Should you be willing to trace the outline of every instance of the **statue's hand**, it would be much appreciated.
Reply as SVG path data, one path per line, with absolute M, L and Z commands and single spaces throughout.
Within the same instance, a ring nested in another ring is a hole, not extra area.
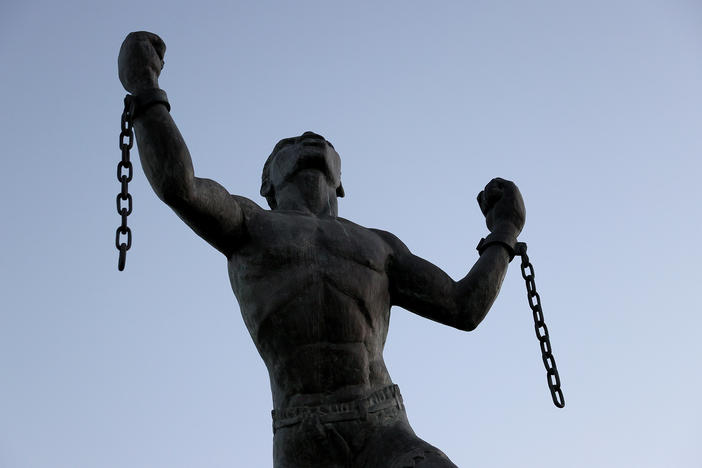
M 164 64 L 163 60 L 166 48 L 165 44 L 160 37 L 155 34 L 144 31 L 130 33 L 123 42 L 119 53 L 118 64 L 119 78 L 125 89 L 132 94 L 136 94 L 147 89 L 158 88 L 158 78 Z
M 488 229 L 492 232 L 498 232 L 512 235 L 516 238 L 521 231 L 525 223 L 526 213 L 524 203 L 520 192 L 516 185 L 512 182 L 501 178 L 494 178 L 486 186 L 484 190 L 480 192 L 477 198 L 481 211 L 485 216 Z

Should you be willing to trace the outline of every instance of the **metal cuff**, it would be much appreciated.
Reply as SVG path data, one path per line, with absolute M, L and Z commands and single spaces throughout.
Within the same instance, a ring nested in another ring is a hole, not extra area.
M 499 233 L 490 233 L 487 237 L 481 239 L 476 248 L 481 256 L 489 246 L 497 244 L 505 248 L 510 256 L 510 261 L 514 258 L 518 244 L 517 239 L 510 235 Z
M 149 90 L 141 92 L 136 95 L 128 95 L 131 106 L 131 116 L 133 120 L 148 108 L 157 104 L 163 104 L 169 112 L 171 108 L 167 98 L 167 93 L 163 90 L 158 88 L 154 88 Z

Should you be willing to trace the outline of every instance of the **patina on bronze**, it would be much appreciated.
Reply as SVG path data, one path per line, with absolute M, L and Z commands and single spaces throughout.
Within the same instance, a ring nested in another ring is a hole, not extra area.
M 456 282 L 435 265 L 416 256 L 392 233 L 360 226 L 337 215 L 337 198 L 343 196 L 339 155 L 329 141 L 312 132 L 279 141 L 264 166 L 261 190 L 271 209 L 267 210 L 245 197 L 231 194 L 215 181 L 195 177 L 189 151 L 160 94 L 158 77 L 163 66 L 165 43 L 155 34 L 140 32 L 128 34 L 119 53 L 119 75 L 122 83 L 141 105 L 134 113 L 134 125 L 142 167 L 156 194 L 200 236 L 227 257 L 230 280 L 248 330 L 269 371 L 273 403 L 274 466 L 278 468 L 387 467 L 455 467 L 440 450 L 416 436 L 408 422 L 399 389 L 391 380 L 382 355 L 388 330 L 391 306 L 395 305 L 439 323 L 467 331 L 475 329 L 487 313 L 499 291 L 525 220 L 525 206 L 515 183 L 493 178 L 477 198 L 491 233 L 482 244 L 479 259 L 464 278 Z

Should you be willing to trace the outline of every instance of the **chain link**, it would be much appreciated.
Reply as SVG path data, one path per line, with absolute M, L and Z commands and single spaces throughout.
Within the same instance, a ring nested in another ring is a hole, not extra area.
M 515 251 L 517 255 L 521 256 L 521 272 L 526 285 L 528 302 L 533 314 L 535 332 L 540 345 L 542 356 L 542 360 L 546 369 L 547 377 L 547 382 L 552 398 L 554 404 L 559 408 L 563 408 L 565 404 L 563 393 L 561 389 L 561 383 L 554 356 L 553 355 L 548 330 L 544 320 L 540 297 L 536 290 L 534 269 L 527 254 L 527 247 L 526 243 L 521 242 L 516 245 Z
M 128 191 L 128 183 L 132 180 L 133 174 L 133 166 L 130 160 L 130 150 L 133 146 L 134 139 L 131 96 L 127 95 L 124 100 L 124 109 L 121 118 L 121 131 L 119 137 L 119 146 L 122 157 L 117 166 L 117 179 L 121 186 L 121 190 L 116 199 L 117 211 L 121 218 L 121 222 L 116 231 L 115 243 L 116 247 L 119 251 L 118 266 L 118 271 L 123 271 L 125 266 L 127 251 L 131 248 L 132 238 L 132 234 L 131 230 L 127 225 L 127 217 L 131 214 L 133 207 L 131 194 Z

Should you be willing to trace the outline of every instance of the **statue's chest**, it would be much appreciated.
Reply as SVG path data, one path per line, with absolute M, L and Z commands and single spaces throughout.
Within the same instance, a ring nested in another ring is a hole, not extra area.
M 264 268 L 294 268 L 299 267 L 327 269 L 345 266 L 344 270 L 358 267 L 369 268 L 378 272 L 383 271 L 388 252 L 381 239 L 372 231 L 344 220 L 332 218 L 319 218 L 297 214 L 268 212 L 266 217 L 258 221 L 248 228 L 251 237 L 250 254 L 247 261 Z
M 372 231 L 344 220 L 329 218 L 324 219 L 287 213 L 268 212 L 247 224 L 247 243 L 230 258 L 229 271 L 233 289 L 239 301 L 244 319 L 255 341 L 265 348 L 264 342 L 270 344 L 273 336 L 280 338 L 278 332 L 285 330 L 285 343 L 315 343 L 323 338 L 344 341 L 362 341 L 366 336 L 367 328 L 384 329 L 378 323 L 390 310 L 385 265 L 390 252 L 383 240 Z

